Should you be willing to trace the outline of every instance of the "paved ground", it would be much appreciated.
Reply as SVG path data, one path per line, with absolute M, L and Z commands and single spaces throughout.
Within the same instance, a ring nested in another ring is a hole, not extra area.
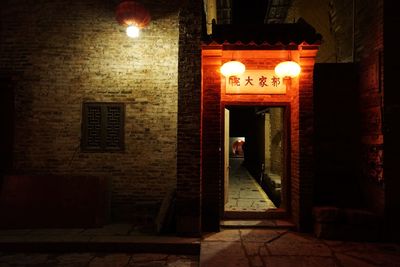
M 101 246 L 93 247 L 101 250 L 103 252 L 87 252 L 83 249 L 77 253 L 52 253 L 45 251 L 38 253 L 32 253 L 0 252 L 0 267 L 20 267 L 24 266 L 33 267 L 74 267 L 127 266 L 150 267 L 166 266 L 185 267 L 308 267 L 400 267 L 400 244 L 332 241 L 318 239 L 309 234 L 303 234 L 285 230 L 269 229 L 227 229 L 217 233 L 206 234 L 201 241 L 200 255 L 185 255 L 174 250 L 182 245 L 191 246 L 190 240 L 177 237 L 169 237 L 168 242 L 169 252 L 153 253 L 164 241 L 162 237 L 150 236 L 127 235 L 123 230 L 124 225 L 117 225 L 90 231 L 93 244 L 108 246 L 107 253 L 103 251 L 105 247 Z M 17 242 L 26 242 L 32 245 L 49 245 L 57 246 L 70 242 L 69 238 L 72 234 L 64 230 L 45 229 L 43 230 L 31 230 L 23 234 L 24 240 L 17 236 L 23 232 L 9 231 L 2 231 L 3 238 L 0 238 L 0 245 L 10 240 Z M 147 242 L 152 242 L 153 246 L 149 248 L 152 253 L 134 253 L 125 249 L 132 242 L 143 242 L 144 238 L 148 238 Z M 123 252 L 113 248 L 113 243 L 124 247 Z M 124 238 L 124 242 L 119 244 L 120 238 Z M 46 240 L 51 243 L 40 243 Z M 118 234 L 122 235 L 116 240 Z M 96 233 L 98 238 L 93 237 Z M 77 236 L 82 237 L 82 233 Z
M 272 201 L 268 197 L 266 194 L 254 179 L 248 172 L 246 168 L 242 164 L 244 158 L 230 158 L 230 167 L 231 165 L 229 183 L 228 202 L 225 206 L 225 211 L 235 211 L 258 212 L 264 212 L 271 208 L 276 208 Z
M 0 267 L 20 267 L 24 266 L 47 267 L 97 267 L 121 267 L 125 266 L 148 267 L 168 266 L 175 267 L 198 267 L 198 256 L 179 255 L 157 254 L 126 254 L 122 253 L 114 254 L 86 253 L 55 254 L 33 253 L 19 253 L 9 254 L 0 253 Z
M 376 243 L 365 243 L 334 241 L 326 241 L 314 238 L 311 234 L 302 234 L 286 231 L 259 229 L 233 229 L 210 235 L 201 242 L 200 267 L 220 267 L 224 266 L 231 267 L 235 266 L 238 267 L 373 267 L 378 266 L 393 267 L 400 266 L 400 244 Z

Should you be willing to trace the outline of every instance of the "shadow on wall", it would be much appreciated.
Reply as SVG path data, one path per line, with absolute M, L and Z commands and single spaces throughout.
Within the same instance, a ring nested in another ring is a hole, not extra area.
M 11 78 L 4 74 L 0 74 L 0 124 L 2 129 L 0 132 L 0 191 L 1 189 L 4 175 L 11 172 L 12 168 L 14 130 L 15 111 L 14 110 L 14 90 L 12 86 Z
M 357 90 L 355 80 L 355 68 L 354 64 L 349 63 L 347 64 L 316 64 L 314 75 L 314 110 L 315 118 L 314 122 L 315 132 L 315 176 L 314 201 L 315 205 L 334 205 L 340 207 L 362 207 L 364 203 L 361 191 L 360 176 L 359 145 L 360 139 L 359 135 L 360 131 L 358 113 L 358 107 Z

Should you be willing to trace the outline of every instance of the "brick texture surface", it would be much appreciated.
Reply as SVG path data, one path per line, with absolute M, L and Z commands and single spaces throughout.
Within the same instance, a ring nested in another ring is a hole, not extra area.
M 385 205 L 383 183 L 384 183 L 383 164 L 383 141 L 384 143 L 382 117 L 384 88 L 383 87 L 382 65 L 383 37 L 383 1 L 365 1 L 358 4 L 357 9 L 357 33 L 356 37 L 357 59 L 359 62 L 359 95 L 361 123 L 361 157 L 362 183 L 365 199 L 369 208 L 379 214 L 383 214 Z
M 200 174 L 201 170 L 200 159 L 201 143 L 201 124 L 200 120 L 201 108 L 201 51 L 200 47 L 201 27 L 201 6 L 199 1 L 187 1 L 180 14 L 179 57 L 179 97 L 178 104 L 179 108 L 178 117 L 177 182 L 177 230 L 179 234 L 186 235 L 198 235 L 201 230 L 201 178 Z
M 283 116 L 283 109 L 270 109 L 271 117 L 271 155 L 275 155 L 271 159 L 271 172 L 278 175 L 283 176 L 283 168 L 285 168 L 283 150 L 284 143 L 283 137 L 284 139 Z
M 384 71 L 384 120 L 383 124 L 384 138 L 384 154 L 385 196 L 385 209 L 388 223 L 385 228 L 388 238 L 395 240 L 400 240 L 400 232 L 397 227 L 400 223 L 400 196 L 399 192 L 400 184 L 400 179 L 398 179 L 400 156 L 399 152 L 400 146 L 400 126 L 399 122 L 400 112 L 400 93 L 398 89 L 398 74 L 400 70 L 399 63 L 399 58 L 397 37 L 396 30 L 400 27 L 400 23 L 397 11 L 398 3 L 390 1 L 385 1 L 384 6 L 384 45 L 383 65 Z
M 370 210 L 380 215 L 385 215 L 387 238 L 400 239 L 396 228 L 400 220 L 398 204 L 399 200 L 398 190 L 399 186 L 398 172 L 399 152 L 399 129 L 398 125 L 399 109 L 399 94 L 397 89 L 398 63 L 398 51 L 395 31 L 399 26 L 396 3 L 389 1 L 352 1 L 348 0 L 334 1 L 319 1 L 317 5 L 310 1 L 295 0 L 288 17 L 294 19 L 299 14 L 324 35 L 325 43 L 321 47 L 321 53 L 318 58 L 317 62 L 339 62 L 354 61 L 358 78 L 357 85 L 354 89 L 357 93 L 358 111 L 356 116 L 359 116 L 360 128 L 357 145 L 360 152 L 357 157 L 359 161 L 358 182 L 363 194 L 363 204 Z M 313 14 L 326 14 L 322 12 L 314 12 L 324 10 L 328 11 L 329 19 L 323 18 Z M 312 15 L 303 7 L 312 7 Z M 353 6 L 355 2 L 356 6 L 353 14 Z M 355 27 L 353 33 L 353 21 Z
M 107 176 L 112 178 L 112 211 L 115 220 L 132 219 L 135 213 L 135 203 L 142 201 L 160 202 L 169 188 L 176 187 L 176 158 L 178 79 L 178 7 L 169 1 L 144 1 L 154 20 L 142 32 L 140 37 L 134 40 L 127 37 L 122 26 L 118 25 L 114 16 L 115 6 L 109 1 L 92 0 L 78 1 L 18 1 L 7 1 L 7 9 L 2 9 L 1 14 L 0 72 L 14 77 L 15 113 L 14 172 L 38 174 L 42 173 Z M 116 153 L 83 153 L 80 149 L 82 105 L 83 101 L 124 102 L 126 109 L 125 132 L 125 151 Z

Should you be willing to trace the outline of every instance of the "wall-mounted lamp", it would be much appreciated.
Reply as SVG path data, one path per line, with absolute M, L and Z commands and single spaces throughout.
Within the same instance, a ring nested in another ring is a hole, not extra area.
M 297 62 L 291 61 L 286 61 L 279 63 L 275 68 L 275 72 L 277 76 L 282 77 L 288 77 L 292 78 L 296 77 L 300 74 L 301 68 Z
M 226 77 L 234 76 L 243 74 L 244 73 L 246 69 L 244 64 L 238 61 L 230 61 L 223 64 L 220 69 L 221 73 Z
M 126 32 L 129 37 L 134 38 L 138 38 L 140 30 L 148 25 L 151 19 L 150 15 L 148 11 L 144 6 L 139 3 L 135 1 L 129 0 L 124 1 L 120 2 L 116 9 L 116 19 L 118 23 L 127 27 Z

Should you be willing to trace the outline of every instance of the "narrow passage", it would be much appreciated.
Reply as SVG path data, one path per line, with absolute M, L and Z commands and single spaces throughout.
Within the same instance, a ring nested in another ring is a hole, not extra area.
M 264 212 L 269 209 L 276 208 L 272 201 L 271 201 L 267 195 L 243 165 L 243 158 L 239 157 L 230 158 L 230 167 L 228 201 L 225 205 L 225 211 L 235 211 L 258 212 Z

